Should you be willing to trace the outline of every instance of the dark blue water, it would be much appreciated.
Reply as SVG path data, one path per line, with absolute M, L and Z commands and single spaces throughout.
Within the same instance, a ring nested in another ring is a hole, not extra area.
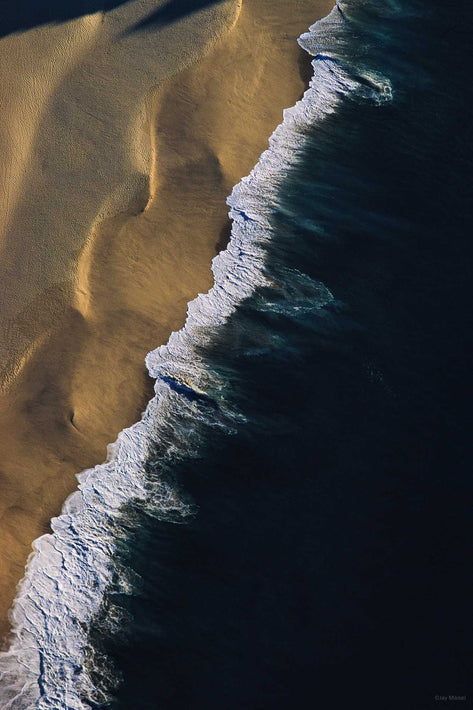
M 352 25 L 352 39 L 337 50 L 348 60 L 367 62 L 392 82 L 394 101 L 381 107 L 345 97 L 339 109 L 311 132 L 298 158 L 289 167 L 275 208 L 266 269 L 276 286 L 257 291 L 220 329 L 218 339 L 200 353 L 226 383 L 224 397 L 246 417 L 232 436 L 209 428 L 199 458 L 182 462 L 173 473 L 173 484 L 199 508 L 186 524 L 155 520 L 138 506 L 128 509 L 129 535 L 122 543 L 120 561 L 141 576 L 132 596 L 109 599 L 130 614 L 120 633 L 105 638 L 98 629 L 96 643 L 109 653 L 123 680 L 113 705 L 114 709 L 213 710 L 356 707 L 413 710 L 471 703 L 473 651 L 471 538 L 472 534 L 471 366 L 472 200 L 473 135 L 470 41 L 471 17 L 460 8 L 403 1 L 389 7 L 352 1 L 342 6 Z M 447 695 L 468 696 L 468 701 L 435 700 Z

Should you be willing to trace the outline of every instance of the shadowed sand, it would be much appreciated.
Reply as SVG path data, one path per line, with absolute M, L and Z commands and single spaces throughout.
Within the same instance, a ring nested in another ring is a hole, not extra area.
M 295 40 L 313 21 L 331 11 L 332 0 L 242 0 L 224 0 L 163 27 L 142 22 L 163 2 L 136 0 L 113 10 L 3 38 L 0 42 L 0 199 L 0 373 L 0 632 L 6 631 L 6 616 L 33 540 L 48 529 L 48 523 L 77 484 L 74 474 L 105 459 L 106 447 L 122 429 L 138 418 L 153 390 L 144 366 L 144 354 L 166 341 L 171 331 L 183 326 L 188 301 L 211 286 L 210 261 L 228 234 L 226 195 L 257 161 L 286 106 L 292 106 L 304 90 L 300 50 Z

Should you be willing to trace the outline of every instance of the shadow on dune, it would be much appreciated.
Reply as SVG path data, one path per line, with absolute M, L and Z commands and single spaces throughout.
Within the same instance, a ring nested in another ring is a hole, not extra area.
M 101 11 L 108 11 L 125 3 L 128 0 L 69 0 L 65 2 L 61 0 L 20 0 L 16 3 L 9 0 L 0 0 L 0 37 L 4 36 L 17 31 L 27 30 L 33 27 L 48 23 L 67 21 L 81 16 Z
M 162 26 L 170 24 L 184 17 L 207 7 L 220 3 L 223 0 L 168 0 L 165 4 L 152 13 L 146 18 L 135 26 L 132 31 L 140 30 L 155 26 Z
M 100 11 L 109 11 L 123 4 L 129 0 L 68 0 L 67 4 L 60 0 L 21 0 L 15 3 L 10 0 L 0 0 L 0 37 L 19 31 L 23 31 L 43 24 L 63 22 L 71 19 Z M 140 30 L 149 27 L 167 25 L 209 6 L 219 3 L 223 0 L 169 0 L 134 27 L 132 31 Z

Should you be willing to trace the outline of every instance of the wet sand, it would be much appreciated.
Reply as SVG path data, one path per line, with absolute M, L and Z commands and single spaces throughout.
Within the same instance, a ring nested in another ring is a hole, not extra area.
M 0 373 L 0 632 L 7 630 L 6 616 L 33 540 L 48 530 L 49 521 L 78 483 L 74 474 L 105 459 L 106 447 L 122 429 L 137 419 L 153 391 L 144 366 L 144 356 L 184 323 L 187 302 L 212 285 L 210 261 L 229 235 L 226 200 L 234 184 L 250 171 L 282 117 L 282 108 L 293 105 L 304 90 L 308 63 L 294 39 L 319 17 L 329 13 L 333 0 L 251 0 L 219 2 L 169 25 L 132 28 L 160 3 L 143 0 L 58 25 L 38 28 L 0 39 L 0 85 L 3 126 L 0 132 L 0 156 L 2 212 L 0 218 Z

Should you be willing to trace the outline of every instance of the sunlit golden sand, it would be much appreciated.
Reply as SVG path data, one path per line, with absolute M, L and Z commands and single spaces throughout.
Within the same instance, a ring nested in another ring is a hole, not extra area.
M 160 4 L 154 0 L 137 0 L 110 11 L 0 39 L 0 162 L 2 211 L 0 217 L 0 370 L 2 374 L 0 400 L 0 631 L 6 630 L 6 616 L 33 540 L 48 530 L 48 522 L 77 484 L 74 474 L 105 459 L 106 447 L 121 429 L 138 419 L 153 389 L 144 367 L 144 354 L 161 344 L 184 322 L 187 302 L 211 286 L 210 261 L 228 234 L 226 196 L 257 160 L 287 106 L 293 105 L 305 88 L 301 68 L 308 66 L 295 40 L 313 22 L 330 11 L 333 0 L 255 0 L 219 2 L 172 25 L 126 32 Z

